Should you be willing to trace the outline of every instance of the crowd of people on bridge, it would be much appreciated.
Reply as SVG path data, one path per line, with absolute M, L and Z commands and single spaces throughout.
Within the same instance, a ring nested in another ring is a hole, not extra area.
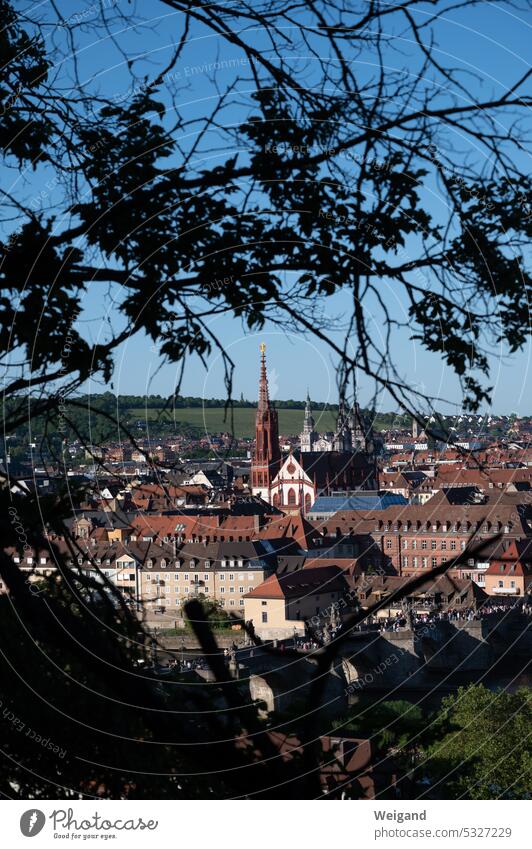
M 376 620 L 379 630 L 384 632 L 397 631 L 404 629 L 413 629 L 442 621 L 457 623 L 463 623 L 481 620 L 495 613 L 508 613 L 512 611 L 518 611 L 526 615 L 532 615 L 532 602 L 529 596 L 523 599 L 516 600 L 510 603 L 495 600 L 487 602 L 479 607 L 451 608 L 447 610 L 435 609 L 428 612 L 419 613 L 412 607 L 405 613 L 397 611 L 396 615 Z

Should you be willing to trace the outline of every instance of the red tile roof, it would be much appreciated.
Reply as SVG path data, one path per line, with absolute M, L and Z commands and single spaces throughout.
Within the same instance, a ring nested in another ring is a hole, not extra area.
M 335 592 L 340 592 L 346 589 L 346 584 L 342 574 L 342 570 L 334 566 L 327 566 L 310 569 L 303 569 L 281 575 L 272 575 L 248 593 L 246 598 L 270 598 L 274 599 L 293 598 L 302 598 L 310 594 L 316 594 Z

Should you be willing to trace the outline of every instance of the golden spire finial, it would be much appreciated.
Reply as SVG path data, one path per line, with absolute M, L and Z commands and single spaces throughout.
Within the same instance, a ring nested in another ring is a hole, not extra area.
M 265 343 L 261 343 L 260 346 L 260 350 L 261 354 L 264 354 L 266 349 L 266 347 Z

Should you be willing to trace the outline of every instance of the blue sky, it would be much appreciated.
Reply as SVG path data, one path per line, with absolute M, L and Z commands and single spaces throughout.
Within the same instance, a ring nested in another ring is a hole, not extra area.
M 439 27 L 440 60 L 474 71 L 478 78 L 467 78 L 472 90 L 487 97 L 499 93 L 526 70 L 532 41 L 532 12 L 504 11 L 497 3 L 483 2 L 475 10 L 455 10 Z M 214 326 L 235 362 L 233 397 L 256 398 L 260 341 L 266 341 L 275 397 L 303 399 L 308 387 L 314 399 L 337 402 L 335 364 L 327 348 L 314 341 L 268 326 L 260 334 L 250 334 L 236 319 L 223 318 Z M 121 393 L 171 393 L 176 377 L 176 366 L 161 365 L 157 347 L 150 340 L 136 337 L 119 350 L 113 389 Z M 409 332 L 401 331 L 394 348 L 398 368 L 408 382 L 450 400 L 459 407 L 461 395 L 458 381 L 438 357 L 428 355 L 409 339 Z M 526 350 L 510 358 L 501 350 L 492 351 L 493 411 L 532 413 L 530 351 L 528 345 Z M 206 75 L 189 71 L 194 66 L 218 59 L 228 59 L 227 49 L 214 38 L 191 41 L 175 72 L 186 86 L 179 96 L 190 117 L 201 113 L 213 92 Z M 131 83 L 120 57 L 105 38 L 88 39 L 85 50 L 78 57 L 81 69 L 108 93 L 113 92 L 117 99 L 129 96 Z M 155 0 L 150 6 L 150 13 L 163 15 L 154 30 L 130 37 L 130 44 L 148 53 L 145 68 L 151 73 L 166 64 L 177 35 L 176 16 Z M 197 359 L 190 360 L 182 386 L 183 394 L 221 397 L 224 393 L 222 368 L 218 356 L 212 356 L 206 370 Z M 96 319 L 101 313 L 101 287 L 86 300 L 86 318 Z M 60 4 L 66 17 L 82 12 L 88 18 L 89 3 L 65 1 Z M 345 312 L 348 294 L 336 296 L 328 306 L 330 315 L 341 317 Z M 359 390 L 361 403 L 368 401 L 372 388 L 361 376 Z M 384 395 L 379 402 L 382 409 L 393 409 L 390 399 Z M 232 71 L 222 69 L 216 79 L 221 85 Z M 377 340 L 382 329 L 377 319 L 373 327 Z M 386 293 L 386 298 L 398 299 L 391 287 Z M 397 310 L 404 310 L 404 304 L 397 300 Z M 431 202 L 436 210 L 438 201 L 434 197 Z M 93 385 L 95 392 L 105 387 Z M 432 4 L 427 4 L 427 10 L 433 11 Z

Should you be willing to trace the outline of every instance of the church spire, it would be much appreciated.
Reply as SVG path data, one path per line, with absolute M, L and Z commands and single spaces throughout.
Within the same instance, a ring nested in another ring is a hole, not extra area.
M 266 362 L 265 354 L 266 348 L 265 344 L 262 342 L 260 346 L 261 358 L 259 390 L 258 411 L 257 412 L 261 414 L 267 411 L 270 407 Z
M 314 447 L 314 443 L 317 437 L 315 430 L 315 422 L 312 414 L 309 390 L 307 389 L 307 396 L 305 404 L 303 430 L 300 436 L 300 445 L 301 451 L 306 452 L 312 451 Z
M 269 395 L 265 354 L 266 346 L 261 342 L 260 349 L 261 356 L 259 384 L 259 397 L 256 418 L 255 449 L 253 453 L 251 473 L 252 494 L 260 495 L 264 500 L 269 501 L 271 484 L 280 467 L 280 455 L 277 412 L 270 402 Z
M 314 431 L 315 422 L 312 413 L 310 397 L 309 391 L 307 388 L 307 394 L 305 406 L 304 421 L 304 432 L 310 433 Z

